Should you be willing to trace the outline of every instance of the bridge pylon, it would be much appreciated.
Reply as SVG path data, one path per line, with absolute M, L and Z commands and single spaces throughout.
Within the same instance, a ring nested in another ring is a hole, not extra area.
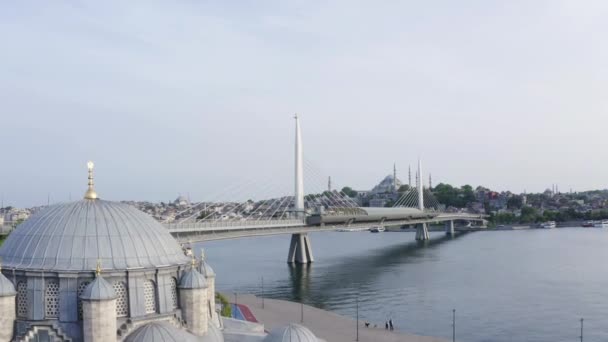
M 290 247 L 289 250 L 287 262 L 290 263 L 308 264 L 314 262 L 310 240 L 307 233 L 301 233 L 297 234 L 292 234 Z
M 420 157 L 418 160 L 418 185 L 417 183 L 418 191 L 418 208 L 421 212 L 425 210 L 424 205 L 424 193 L 422 177 L 422 167 Z M 417 226 L 416 235 L 416 241 L 422 241 L 428 240 L 430 239 L 428 230 L 427 223 L 422 223 Z
M 305 210 L 304 195 L 303 157 L 301 131 L 298 115 L 296 114 L 294 118 L 296 126 L 295 129 L 295 176 L 294 211 L 297 218 L 305 220 L 306 214 Z M 294 263 L 306 264 L 314 262 L 310 240 L 306 233 L 292 234 L 287 263 Z
M 427 223 L 421 223 L 417 225 L 416 234 L 415 240 L 420 241 L 428 240 L 430 239 L 428 230 Z
M 455 221 L 451 220 L 449 221 L 445 221 L 445 225 L 446 235 L 453 236 L 455 235 L 454 222 Z

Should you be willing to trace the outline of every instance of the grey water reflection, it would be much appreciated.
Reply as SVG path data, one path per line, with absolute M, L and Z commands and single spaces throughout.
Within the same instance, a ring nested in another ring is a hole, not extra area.
M 415 243 L 413 233 L 348 233 L 328 232 L 310 234 L 315 261 L 312 265 L 287 265 L 286 258 L 290 236 L 282 236 L 209 242 L 204 244 L 211 264 L 218 274 L 217 285 L 220 290 L 262 294 L 260 277 L 264 277 L 264 297 L 300 301 L 345 315 L 355 316 L 355 299 L 359 299 L 361 319 L 380 324 L 391 316 L 399 330 L 425 335 L 451 337 L 452 309 L 457 309 L 459 340 L 476 342 L 487 341 L 497 342 L 516 341 L 542 342 L 547 341 L 571 341 L 578 336 L 579 318 L 585 317 L 585 341 L 608 341 L 608 329 L 603 324 L 608 316 L 608 262 L 608 230 L 554 229 L 542 230 L 469 233 L 452 238 L 440 233 L 431 233 L 431 241 Z
M 301 302 L 319 307 L 324 309 L 330 298 L 334 297 L 334 293 L 348 291 L 351 297 L 357 296 L 362 291 L 370 292 L 378 276 L 394 265 L 399 265 L 417 261 L 413 259 L 420 258 L 434 248 L 438 248 L 442 244 L 457 239 L 463 235 L 449 236 L 441 234 L 440 236 L 427 241 L 412 241 L 384 248 L 380 247 L 363 255 L 355 255 L 341 260 L 327 267 L 320 266 L 322 276 L 321 280 L 312 284 L 316 264 L 287 264 L 292 290 L 288 293 L 283 291 L 285 287 L 281 286 L 269 290 L 267 296 Z

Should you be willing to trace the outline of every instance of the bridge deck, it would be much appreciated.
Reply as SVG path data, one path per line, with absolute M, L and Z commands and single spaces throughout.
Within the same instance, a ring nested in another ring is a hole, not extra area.
M 216 240 L 255 236 L 262 236 L 284 234 L 293 234 L 323 231 L 332 231 L 337 229 L 346 227 L 353 228 L 361 228 L 368 227 L 381 223 L 377 222 L 356 222 L 348 224 L 344 223 L 340 224 L 321 226 L 314 226 L 306 225 L 303 220 L 267 220 L 265 221 L 226 221 L 198 223 L 173 224 L 165 225 L 173 236 L 181 242 L 192 242 L 208 240 Z M 385 226 L 390 226 L 413 225 L 424 223 L 438 223 L 448 221 L 455 221 L 459 220 L 485 222 L 481 215 L 461 214 L 442 214 L 430 219 L 406 219 L 386 221 L 382 223 Z

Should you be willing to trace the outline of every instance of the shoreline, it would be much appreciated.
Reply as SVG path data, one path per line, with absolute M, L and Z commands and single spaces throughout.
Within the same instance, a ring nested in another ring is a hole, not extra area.
M 262 308 L 262 299 L 252 294 L 237 294 L 237 304 L 247 306 L 259 322 L 264 325 L 266 331 L 292 323 L 302 324 L 311 330 L 316 336 L 329 342 L 350 342 L 356 340 L 356 320 L 346 316 L 307 305 L 283 300 L 264 298 L 264 308 Z M 437 337 L 421 336 L 398 331 L 385 330 L 384 326 L 376 328 L 371 327 L 366 328 L 363 321 L 359 321 L 359 342 L 445 342 L 449 340 Z M 303 311 L 304 322 L 300 323 Z

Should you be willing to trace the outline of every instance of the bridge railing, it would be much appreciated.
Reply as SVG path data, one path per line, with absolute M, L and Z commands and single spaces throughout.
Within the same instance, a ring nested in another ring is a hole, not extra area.
M 170 230 L 175 229 L 194 229 L 217 228 L 225 228 L 248 227 L 256 227 L 260 226 L 265 227 L 288 226 L 299 226 L 305 224 L 304 220 L 294 219 L 287 220 L 268 220 L 234 221 L 193 222 L 185 223 L 180 223 L 164 224 L 164 226 Z

